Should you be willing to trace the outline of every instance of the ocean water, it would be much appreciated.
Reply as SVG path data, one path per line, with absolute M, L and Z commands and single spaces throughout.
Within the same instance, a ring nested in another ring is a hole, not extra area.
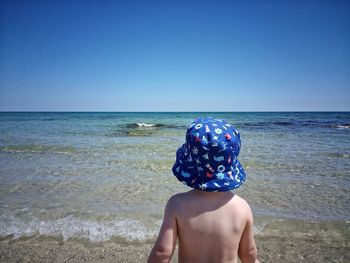
M 242 147 L 239 158 L 248 176 L 246 183 L 236 191 L 251 204 L 255 218 L 255 234 L 260 235 L 268 234 L 279 235 L 317 235 L 327 233 L 329 240 L 336 239 L 346 242 L 350 240 L 350 112 L 284 113 L 101 113 L 4 113 L 0 115 L 0 238 L 53 237 L 67 239 L 81 239 L 92 243 L 110 240 L 125 242 L 150 242 L 158 232 L 162 217 L 164 205 L 169 197 L 177 192 L 190 190 L 172 175 L 171 170 L 177 148 L 184 142 L 186 129 L 195 118 L 206 116 L 225 119 L 236 127 L 241 133 Z

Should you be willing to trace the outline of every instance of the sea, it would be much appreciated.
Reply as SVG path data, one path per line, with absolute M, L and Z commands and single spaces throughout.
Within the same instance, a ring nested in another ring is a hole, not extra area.
M 0 112 L 0 238 L 17 239 L 35 237 L 51 237 L 60 239 L 64 242 L 71 239 L 94 243 L 109 241 L 128 243 L 150 242 L 158 233 L 162 219 L 164 207 L 169 197 L 177 193 L 191 190 L 182 184 L 171 174 L 177 148 L 184 143 L 186 129 L 197 117 L 212 117 L 227 120 L 241 133 L 242 144 L 239 159 L 247 174 L 247 181 L 234 192 L 247 200 L 251 207 L 255 218 L 254 229 L 255 235 L 327 236 L 330 243 L 335 239 L 346 242 L 350 241 L 350 112 L 143 112 Z

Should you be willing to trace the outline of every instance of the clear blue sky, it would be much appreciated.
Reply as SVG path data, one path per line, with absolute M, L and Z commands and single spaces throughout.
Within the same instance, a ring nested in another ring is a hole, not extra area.
M 7 111 L 236 111 L 350 110 L 350 1 L 325 1 L 159 1 L 27 1 L 3 0 L 0 4 L 0 110 Z

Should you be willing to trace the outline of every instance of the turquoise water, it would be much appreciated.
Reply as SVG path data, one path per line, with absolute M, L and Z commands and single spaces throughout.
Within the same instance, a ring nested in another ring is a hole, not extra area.
M 196 117 L 209 116 L 226 119 L 240 131 L 242 139 L 240 159 L 248 175 L 246 183 L 236 191 L 251 204 L 256 220 L 256 233 L 263 231 L 265 225 L 274 222 L 321 222 L 330 226 L 336 224 L 348 227 L 350 216 L 350 112 L 314 113 L 298 113 L 0 113 L 0 237 L 52 236 L 56 237 L 86 239 L 92 242 L 114 239 L 132 241 L 147 241 L 157 233 L 166 200 L 176 192 L 189 190 L 170 174 L 176 150 L 184 141 L 185 130 Z

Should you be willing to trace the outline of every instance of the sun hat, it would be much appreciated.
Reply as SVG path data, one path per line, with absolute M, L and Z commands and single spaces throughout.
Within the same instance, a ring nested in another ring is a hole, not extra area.
M 204 191 L 211 192 L 220 192 L 235 189 L 242 185 L 246 178 L 244 170 L 237 158 L 239 154 L 241 145 L 240 133 L 235 128 L 225 121 L 211 118 L 199 118 L 194 121 L 187 130 L 186 135 L 186 141 L 177 151 L 176 156 L 176 160 L 173 166 L 172 170 L 177 179 L 190 187 Z

